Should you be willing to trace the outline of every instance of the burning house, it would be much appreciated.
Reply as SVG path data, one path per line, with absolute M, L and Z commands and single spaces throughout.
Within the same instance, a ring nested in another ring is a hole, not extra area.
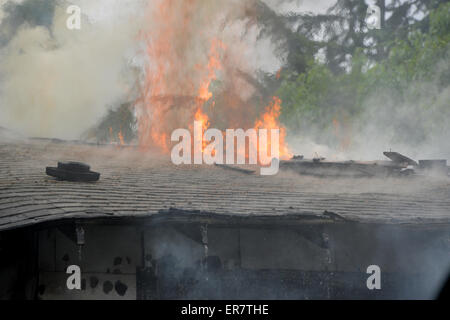
M 274 176 L 261 176 L 250 171 L 230 170 L 220 166 L 175 166 L 165 157 L 149 156 L 132 147 L 100 146 L 54 140 L 23 140 L 1 144 L 0 185 L 0 292 L 1 299 L 233 299 L 434 298 L 447 274 L 450 263 L 449 179 L 435 179 L 422 177 L 342 178 L 304 176 L 283 170 Z M 45 174 L 45 167 L 54 164 L 55 159 L 78 159 L 91 165 L 91 169 L 102 174 L 97 182 L 74 182 L 54 178 Z M 66 283 L 71 275 L 66 273 L 69 266 L 79 266 L 81 275 L 81 288 L 70 290 Z M 381 274 L 379 289 L 368 289 L 369 266 L 378 266 Z

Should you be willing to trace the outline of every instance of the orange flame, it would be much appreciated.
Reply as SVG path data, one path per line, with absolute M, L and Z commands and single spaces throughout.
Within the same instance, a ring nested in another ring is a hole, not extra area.
M 211 45 L 209 57 L 209 61 L 207 67 L 207 74 L 206 78 L 200 85 L 198 93 L 198 97 L 203 100 L 208 101 L 212 97 L 212 93 L 208 90 L 210 85 L 213 80 L 217 79 L 216 71 L 222 69 L 220 58 L 220 54 L 219 49 L 225 50 L 225 45 L 219 40 L 213 38 Z
M 196 8 L 202 2 L 196 1 L 161 0 L 151 13 L 151 19 L 159 28 L 153 28 L 143 35 L 144 39 L 147 43 L 146 54 L 149 60 L 141 96 L 136 103 L 137 107 L 136 113 L 137 117 L 139 145 L 145 149 L 151 146 L 157 146 L 164 152 L 168 152 L 170 144 L 170 133 L 177 128 L 185 128 L 195 120 L 208 118 L 203 112 L 203 105 L 213 96 L 210 87 L 211 82 L 217 78 L 216 71 L 221 69 L 220 53 L 226 47 L 219 39 L 202 39 L 206 36 L 193 33 L 196 24 L 192 22 L 197 12 Z M 210 47 L 207 62 L 201 62 L 202 55 L 195 55 L 189 54 L 194 44 L 190 41 L 196 41 L 194 45 L 201 45 L 199 41 L 207 42 Z M 204 121 L 205 129 L 209 126 L 209 121 Z
M 225 49 L 225 46 L 220 40 L 212 39 L 209 57 L 209 61 L 207 67 L 207 73 L 204 80 L 202 82 L 198 91 L 198 98 L 201 103 L 197 108 L 194 116 L 194 120 L 201 122 L 203 132 L 209 128 L 210 124 L 209 118 L 207 114 L 203 112 L 202 108 L 205 102 L 206 102 L 214 95 L 210 91 L 210 85 L 213 80 L 217 79 L 216 72 L 222 68 L 220 60 L 220 53 L 219 49 Z M 202 153 L 207 145 L 207 141 L 202 141 Z
M 121 129 L 118 134 L 119 143 L 120 145 L 124 145 L 125 143 L 124 144 L 124 139 Z
M 200 121 L 204 132 L 210 127 L 211 121 L 210 116 L 205 111 L 205 106 L 207 102 L 211 107 L 215 105 L 215 101 L 211 101 L 213 97 L 211 83 L 219 77 L 218 71 L 224 70 L 228 78 L 233 79 L 232 73 L 236 70 L 223 63 L 228 61 L 228 55 L 222 55 L 228 48 L 217 36 L 212 38 L 208 33 L 198 32 L 196 25 L 196 15 L 203 2 L 199 0 L 180 1 L 176 0 L 154 0 L 159 3 L 153 7 L 149 19 L 158 27 L 149 29 L 146 33 L 141 33 L 146 45 L 145 52 L 148 58 L 142 93 L 136 104 L 136 112 L 138 127 L 139 146 L 146 149 L 151 146 L 156 146 L 165 153 L 170 153 L 170 140 L 171 132 L 178 128 L 188 128 L 193 131 L 192 121 Z M 274 97 L 261 117 L 253 122 L 246 108 L 238 108 L 240 104 L 230 109 L 230 117 L 226 119 L 230 126 L 237 124 L 242 127 L 249 127 L 271 129 L 280 129 L 280 157 L 285 158 L 291 155 L 288 147 L 285 142 L 286 130 L 280 124 L 278 119 L 280 114 L 281 102 L 280 98 Z M 237 94 L 230 93 L 226 100 L 234 101 Z M 194 52 L 205 45 L 210 46 L 203 49 L 204 55 Z M 203 152 L 208 142 L 201 142 Z M 264 148 L 269 152 L 270 144 Z M 281 73 L 281 68 L 277 75 L 278 78 Z M 244 100 L 235 100 L 239 103 Z M 196 50 L 191 50 L 194 45 Z
M 111 143 L 114 139 L 113 131 L 112 127 L 109 127 L 109 131 L 110 141 Z
M 137 116 L 139 145 L 145 149 L 151 146 L 156 146 L 165 152 L 169 151 L 170 132 L 183 125 L 170 117 L 170 112 L 175 102 L 173 96 L 187 96 L 196 89 L 192 82 L 193 67 L 189 65 L 183 55 L 189 49 L 189 40 L 186 36 L 190 31 L 190 20 L 195 11 L 195 7 L 191 1 L 160 0 L 158 4 L 149 7 L 149 19 L 158 27 L 141 34 L 147 45 L 145 52 L 149 59 L 146 69 L 144 83 L 141 96 L 137 101 L 136 116 Z
M 268 106 L 266 107 L 265 112 L 255 123 L 254 128 L 257 129 L 280 129 L 279 144 L 279 153 L 280 159 L 287 159 L 292 158 L 293 153 L 290 150 L 285 140 L 286 136 L 286 131 L 285 127 L 281 125 L 279 121 L 279 117 L 281 113 L 281 106 L 282 100 L 278 97 L 274 96 Z M 258 144 L 258 152 L 264 152 L 269 156 L 271 148 L 270 140 L 269 138 L 265 146 Z M 264 148 L 261 150 L 259 149 Z
M 195 114 L 195 121 L 197 121 L 201 122 L 202 128 L 202 132 L 204 132 L 208 129 L 210 125 L 209 118 L 201 109 L 202 108 L 198 108 Z M 208 143 L 200 136 L 199 139 L 203 140 L 202 141 L 201 146 L 202 144 L 202 154 L 205 149 Z
M 124 139 L 123 135 L 122 130 L 119 131 L 116 138 L 113 132 L 113 128 L 111 127 L 109 127 L 109 131 L 110 141 L 111 144 L 115 142 L 120 145 L 125 145 Z
M 279 80 L 281 76 L 282 70 L 284 69 L 280 68 L 277 72 L 276 75 L 276 79 Z

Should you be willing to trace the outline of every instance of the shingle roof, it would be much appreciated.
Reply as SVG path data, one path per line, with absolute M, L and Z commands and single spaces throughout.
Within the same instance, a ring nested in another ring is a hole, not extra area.
M 294 219 L 314 219 L 332 222 L 337 217 L 359 222 L 376 223 L 420 223 L 425 224 L 450 223 L 450 180 L 446 178 L 439 180 L 428 178 L 378 179 L 334 179 L 307 177 L 291 172 L 281 172 L 275 176 L 251 175 L 215 166 L 173 165 L 168 155 L 159 155 L 155 152 L 142 152 L 133 147 L 97 146 L 55 141 L 29 140 L 17 142 L 0 143 L 0 230 L 66 218 L 113 217 L 133 216 L 144 217 L 176 210 L 188 213 L 197 210 L 215 215 L 260 216 L 288 216 Z M 45 166 L 55 166 L 58 160 L 75 160 L 90 163 L 92 170 L 102 173 L 100 181 L 93 183 L 78 183 L 59 181 L 45 174 Z

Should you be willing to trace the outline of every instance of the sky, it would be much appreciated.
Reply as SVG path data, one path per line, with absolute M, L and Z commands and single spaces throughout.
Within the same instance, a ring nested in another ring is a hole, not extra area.
M 290 1 L 270 0 L 264 0 L 271 8 L 276 10 L 276 11 L 285 13 L 290 12 L 310 12 L 316 14 L 320 14 L 325 13 L 327 9 L 331 7 L 337 0 L 294 0 Z

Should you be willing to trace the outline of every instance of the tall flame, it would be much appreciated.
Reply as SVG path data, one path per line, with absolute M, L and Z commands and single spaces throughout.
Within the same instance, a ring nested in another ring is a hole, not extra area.
M 210 51 L 209 56 L 209 60 L 207 66 L 207 74 L 205 78 L 200 85 L 198 92 L 198 97 L 203 100 L 208 101 L 212 97 L 212 93 L 209 88 L 211 82 L 217 78 L 216 72 L 222 69 L 220 58 L 220 49 L 225 51 L 225 46 L 223 42 L 217 39 L 213 39 L 211 43 Z
M 217 22 L 216 17 L 223 13 L 218 10 L 211 14 L 211 7 L 201 0 L 156 0 L 158 4 L 152 7 L 151 15 L 149 21 L 156 26 L 141 34 L 147 46 L 145 52 L 149 62 L 145 72 L 145 77 L 141 95 L 136 104 L 136 111 L 138 126 L 139 145 L 144 149 L 154 145 L 164 152 L 169 154 L 171 143 L 170 138 L 173 131 L 179 128 L 189 128 L 192 133 L 194 121 L 200 121 L 203 132 L 207 130 L 214 121 L 214 113 L 208 115 L 205 111 L 205 105 L 214 106 L 212 84 L 219 76 L 227 79 L 226 86 L 228 94 L 222 101 L 221 109 L 225 101 L 239 101 L 227 110 L 220 110 L 227 115 L 219 119 L 231 126 L 238 123 L 245 127 L 280 129 L 280 157 L 287 157 L 291 154 L 285 142 L 286 131 L 278 121 L 282 101 L 275 96 L 261 117 L 254 122 L 254 108 L 245 105 L 245 100 L 235 99 L 239 84 L 234 82 L 237 68 L 231 56 L 220 32 L 221 28 L 204 28 Z M 201 146 L 203 152 L 208 142 L 204 141 L 193 145 Z M 224 66 L 224 61 L 230 63 Z M 242 61 L 241 56 L 237 60 Z
M 125 146 L 124 138 L 122 132 L 122 130 L 120 130 L 118 134 L 118 136 L 119 144 L 123 146 L 124 144 Z
M 150 21 L 157 26 L 142 35 L 146 43 L 146 53 L 149 63 L 145 71 L 145 77 L 141 96 L 137 102 L 137 112 L 139 145 L 144 148 L 155 145 L 165 152 L 169 151 L 171 131 L 178 128 L 185 128 L 195 120 L 203 121 L 206 130 L 209 125 L 208 117 L 203 110 L 204 104 L 213 97 L 210 88 L 211 82 L 217 78 L 217 70 L 221 69 L 220 53 L 226 47 L 220 40 L 205 33 L 196 31 L 199 7 L 205 5 L 203 1 L 197 0 L 182 1 L 174 0 L 160 0 L 150 13 Z M 199 48 L 207 48 L 209 45 L 209 53 L 198 53 Z
M 279 142 L 279 153 L 280 159 L 287 159 L 292 157 L 292 153 L 289 148 L 285 140 L 286 136 L 286 131 L 285 127 L 281 125 L 279 121 L 279 117 L 281 113 L 281 104 L 282 102 L 280 98 L 276 96 L 274 96 L 269 104 L 266 108 L 265 111 L 258 120 L 255 121 L 254 129 L 268 129 L 270 132 L 270 129 L 280 129 Z M 271 149 L 270 140 L 269 138 L 266 146 L 259 144 L 258 146 L 258 151 L 269 155 Z M 259 149 L 263 148 L 263 150 L 259 150 Z
M 198 91 L 198 95 L 199 101 L 203 102 L 197 108 L 194 116 L 194 120 L 201 122 L 202 126 L 202 132 L 206 131 L 209 127 L 210 123 L 208 115 L 203 111 L 203 107 L 206 102 L 212 98 L 213 94 L 210 90 L 210 85 L 213 80 L 217 79 L 216 72 L 222 68 L 220 58 L 220 53 L 219 49 L 225 50 L 225 45 L 219 40 L 213 39 L 211 43 L 209 59 L 207 66 L 207 71 L 205 77 L 201 83 Z M 207 145 L 207 141 L 202 141 L 202 153 Z

